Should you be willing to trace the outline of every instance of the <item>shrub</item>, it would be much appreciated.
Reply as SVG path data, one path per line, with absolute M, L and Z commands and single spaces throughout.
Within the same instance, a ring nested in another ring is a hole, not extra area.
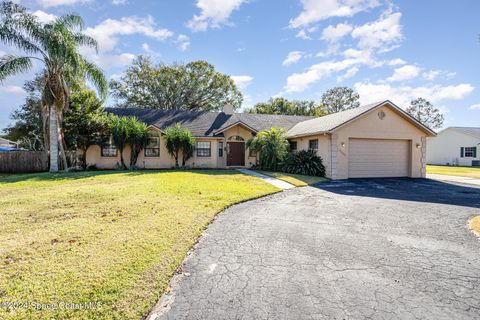
M 322 159 L 316 155 L 314 151 L 310 150 L 302 150 L 302 151 L 291 153 L 287 156 L 283 162 L 282 166 L 283 171 L 287 173 L 298 174 L 313 176 L 325 177 L 325 168 Z
M 173 156 L 175 160 L 175 167 L 179 167 L 179 153 L 182 152 L 182 164 L 183 168 L 186 164 L 186 161 L 193 156 L 194 149 L 195 143 L 195 139 L 190 131 L 179 123 L 177 123 L 173 126 L 169 127 L 165 129 L 164 134 L 165 139 L 166 143 L 166 147 L 169 154 Z
M 288 141 L 286 138 L 286 133 L 284 129 L 278 128 L 272 128 L 269 130 L 260 132 L 254 137 L 247 142 L 247 148 L 256 151 L 259 155 L 259 165 L 261 169 L 274 171 L 278 170 L 279 165 L 288 153 L 289 145 Z

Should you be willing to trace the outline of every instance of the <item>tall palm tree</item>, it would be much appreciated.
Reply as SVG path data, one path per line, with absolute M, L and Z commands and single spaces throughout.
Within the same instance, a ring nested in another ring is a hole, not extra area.
M 97 49 L 97 42 L 92 38 L 82 33 L 84 25 L 82 18 L 74 14 L 66 14 L 50 22 L 44 24 L 39 21 L 37 17 L 27 11 L 25 7 L 9 1 L 0 3 L 0 41 L 12 46 L 26 54 L 21 56 L 10 54 L 0 57 L 0 82 L 8 77 L 31 69 L 34 61 L 39 61 L 44 65 L 45 83 L 42 94 L 42 101 L 48 120 L 50 159 L 50 172 L 58 172 L 59 167 L 58 162 L 59 149 L 64 152 L 63 143 L 59 142 L 63 113 L 67 109 L 71 87 L 80 80 L 88 79 L 97 88 L 102 100 L 106 98 L 108 90 L 108 83 L 102 71 L 94 64 L 86 60 L 79 52 L 79 47 L 85 46 Z M 62 152 L 64 158 L 66 153 Z

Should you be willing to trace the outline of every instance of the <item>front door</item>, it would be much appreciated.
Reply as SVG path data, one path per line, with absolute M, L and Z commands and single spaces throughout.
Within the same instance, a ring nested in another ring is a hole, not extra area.
M 228 142 L 229 150 L 228 156 L 227 159 L 227 166 L 244 166 L 245 164 L 245 143 L 243 142 Z

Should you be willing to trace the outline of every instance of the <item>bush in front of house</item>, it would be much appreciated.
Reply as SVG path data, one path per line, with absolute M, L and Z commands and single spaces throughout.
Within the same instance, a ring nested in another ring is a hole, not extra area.
M 287 139 L 285 130 L 281 128 L 272 128 L 269 130 L 260 132 L 247 142 L 247 148 L 255 151 L 259 156 L 259 167 L 263 170 L 277 171 L 280 167 L 281 163 L 288 153 L 289 148 L 289 144 Z
M 282 164 L 282 170 L 286 173 L 299 174 L 304 175 L 324 177 L 325 175 L 325 168 L 322 161 L 321 157 L 317 156 L 315 152 L 311 150 L 302 150 L 302 151 L 290 153 L 287 155 Z

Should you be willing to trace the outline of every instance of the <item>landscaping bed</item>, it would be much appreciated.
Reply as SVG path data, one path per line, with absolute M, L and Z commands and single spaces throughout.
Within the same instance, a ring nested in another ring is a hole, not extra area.
M 101 172 L 11 175 L 0 178 L 0 300 L 30 304 L 8 308 L 0 306 L 0 318 L 61 319 L 138 319 L 147 314 L 165 289 L 171 276 L 180 265 L 188 251 L 217 213 L 232 204 L 280 191 L 259 179 L 228 170 L 204 171 L 171 171 Z M 86 308 L 65 308 L 65 303 L 85 303 L 94 303 Z

